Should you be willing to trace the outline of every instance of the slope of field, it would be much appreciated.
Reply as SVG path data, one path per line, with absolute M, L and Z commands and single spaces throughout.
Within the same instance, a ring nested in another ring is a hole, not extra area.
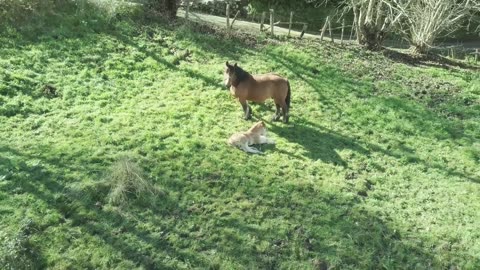
M 15 32 L 4 33 L 0 40 L 0 269 L 13 269 L 32 266 L 62 269 L 328 269 L 478 269 L 480 265 L 480 142 L 480 74 L 474 67 L 441 66 L 431 62 L 399 63 L 381 53 L 368 53 L 356 47 L 341 47 L 328 44 L 269 41 L 247 37 L 229 38 L 204 26 L 167 26 L 160 24 L 141 25 L 121 20 L 112 27 L 80 31 L 65 29 L 41 34 L 32 39 Z M 270 122 L 274 104 L 252 105 L 255 119 L 248 121 L 241 119 L 241 109 L 222 84 L 222 72 L 226 60 L 235 61 L 252 73 L 275 72 L 288 77 L 292 86 L 291 124 Z M 109 176 L 116 160 L 126 158 L 139 166 L 156 191 L 153 195 L 147 192 L 120 206 L 108 202 Z M 265 155 L 249 155 L 226 145 L 225 141 L 233 133 L 247 128 L 258 119 L 265 120 L 276 145 L 260 147 Z

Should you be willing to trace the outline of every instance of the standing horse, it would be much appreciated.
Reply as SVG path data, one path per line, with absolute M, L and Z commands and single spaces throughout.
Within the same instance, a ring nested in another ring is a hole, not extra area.
M 244 117 L 246 120 L 251 118 L 251 107 L 247 104 L 247 100 L 260 103 L 264 103 L 266 99 L 271 98 L 274 100 L 276 107 L 276 112 L 272 119 L 274 121 L 278 121 L 280 118 L 280 108 L 282 109 L 283 121 L 284 123 L 288 123 L 289 117 L 290 99 L 291 95 L 290 85 L 288 80 L 275 74 L 251 75 L 236 64 L 230 65 L 227 60 L 224 75 L 224 84 L 230 89 L 230 93 L 240 101 L 244 112 Z

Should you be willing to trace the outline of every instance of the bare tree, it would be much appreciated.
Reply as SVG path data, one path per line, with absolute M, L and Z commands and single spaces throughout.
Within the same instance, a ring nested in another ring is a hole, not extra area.
M 476 11 L 480 11 L 480 0 L 412 0 L 392 0 L 391 6 L 401 18 L 402 23 L 398 25 L 398 30 L 410 43 L 414 48 L 415 52 L 425 54 L 432 46 L 435 40 L 443 36 L 447 36 L 462 27 L 462 22 L 470 16 Z
M 345 0 L 343 3 L 346 8 L 344 11 L 353 10 L 358 44 L 365 45 L 368 49 L 375 50 L 380 49 L 387 33 L 391 31 L 393 26 L 398 22 L 400 17 L 396 9 L 391 9 L 392 1 L 390 0 Z
M 305 0 L 320 5 L 329 2 L 334 2 L 339 3 L 339 9 L 343 10 L 342 17 L 349 11 L 353 11 L 358 43 L 372 50 L 380 49 L 384 40 L 389 32 L 394 32 L 403 35 L 415 49 L 416 53 L 425 53 L 432 47 L 435 40 L 443 36 L 447 36 L 461 27 L 464 20 L 476 13 L 480 13 L 480 0 L 340 0 L 340 2 L 332 0 Z
M 317 7 L 328 4 L 336 4 L 341 17 L 343 17 L 351 11 L 353 11 L 354 19 L 355 31 L 357 35 L 357 42 L 361 45 L 365 45 L 368 49 L 375 50 L 380 49 L 387 33 L 392 29 L 391 26 L 399 19 L 395 15 L 396 10 L 392 9 L 390 6 L 392 0 L 304 0 L 308 3 L 313 3 Z

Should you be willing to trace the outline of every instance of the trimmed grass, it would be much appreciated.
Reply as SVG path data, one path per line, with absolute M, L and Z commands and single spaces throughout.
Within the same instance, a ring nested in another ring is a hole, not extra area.
M 12 262 L 56 269 L 74 268 L 119 269 L 181 269 L 200 268 L 223 269 L 381 269 L 476 269 L 480 267 L 480 169 L 480 77 L 478 70 L 453 67 L 447 69 L 428 63 L 416 66 L 395 62 L 378 53 L 369 53 L 356 48 L 304 42 L 266 42 L 261 38 L 247 42 L 206 31 L 205 27 L 173 27 L 160 24 L 139 25 L 122 20 L 107 31 L 87 31 L 58 38 L 45 34 L 34 40 L 17 35 L 2 36 L 0 52 L 0 240 L 0 266 L 14 269 Z M 253 105 L 255 120 L 243 121 L 240 107 L 221 83 L 225 60 L 235 61 L 252 73 L 275 72 L 288 77 L 292 86 L 291 124 L 270 122 L 274 104 Z M 108 171 L 116 161 L 125 157 L 139 165 L 158 192 L 152 200 L 135 200 L 126 206 L 118 207 L 108 203 Z M 263 146 L 264 155 L 248 155 L 227 145 L 225 140 L 233 133 L 247 128 L 257 119 L 264 119 L 277 146 Z

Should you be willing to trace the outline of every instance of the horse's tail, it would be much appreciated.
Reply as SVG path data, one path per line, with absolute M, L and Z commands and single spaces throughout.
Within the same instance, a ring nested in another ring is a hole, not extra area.
M 288 86 L 287 95 L 285 101 L 287 105 L 287 108 L 290 109 L 291 94 L 291 90 L 289 81 L 287 79 L 287 88 Z

